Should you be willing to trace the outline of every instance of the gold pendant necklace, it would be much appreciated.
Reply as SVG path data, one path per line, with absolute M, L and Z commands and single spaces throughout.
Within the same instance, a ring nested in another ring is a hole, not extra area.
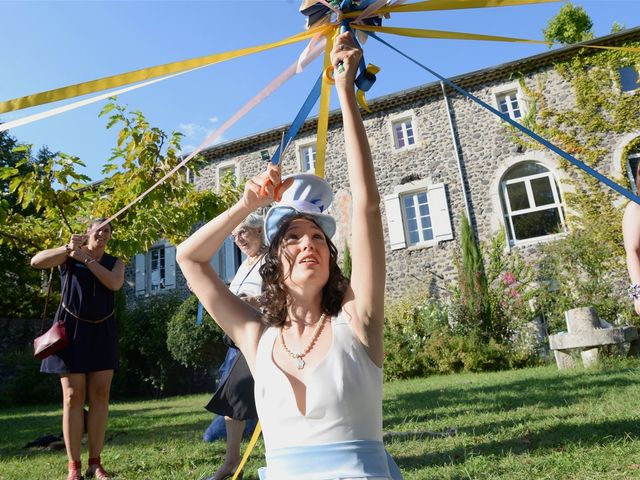
M 311 351 L 323 325 L 326 317 L 324 312 L 320 317 L 311 338 L 302 352 L 298 353 L 292 352 L 287 346 L 284 339 L 283 333 L 283 329 L 284 328 L 280 327 L 280 338 L 283 348 L 288 355 L 296 361 L 296 365 L 299 370 L 303 369 L 306 363 L 303 359 L 304 355 L 305 356 Z

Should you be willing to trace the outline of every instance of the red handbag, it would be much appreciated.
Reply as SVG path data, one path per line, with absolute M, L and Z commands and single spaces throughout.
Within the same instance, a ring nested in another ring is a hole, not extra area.
M 38 359 L 43 359 L 65 347 L 69 344 L 69 340 L 67 337 L 66 328 L 64 322 L 54 321 L 53 325 L 48 331 L 34 339 L 34 357 Z
M 41 334 L 34 339 L 34 357 L 38 359 L 43 359 L 53 354 L 63 348 L 67 346 L 70 342 L 67 335 L 64 321 L 60 321 L 56 319 L 50 329 L 42 334 L 47 311 L 48 302 L 51 290 L 53 270 L 52 268 L 50 275 L 47 295 L 41 325 Z M 67 277 L 65 283 L 65 288 L 63 288 L 63 295 L 67 285 L 70 273 L 67 273 Z

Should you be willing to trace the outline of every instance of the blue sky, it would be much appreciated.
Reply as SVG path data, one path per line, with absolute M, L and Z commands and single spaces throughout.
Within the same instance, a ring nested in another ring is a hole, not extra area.
M 291 0 L 127 1 L 0 1 L 0 16 L 3 20 L 3 59 L 0 68 L 0 101 L 136 69 L 275 41 L 304 30 L 304 18 L 298 11 L 300 2 Z M 305 44 L 297 44 L 222 63 L 122 95 L 118 101 L 144 113 L 152 125 L 168 131 L 179 130 L 186 134 L 182 144 L 186 151 L 199 145 L 207 135 L 228 118 L 296 59 Z M 78 156 L 87 164 L 86 173 L 95 180 L 99 179 L 101 168 L 115 144 L 116 131 L 105 129 L 106 122 L 97 115 L 106 102 L 98 103 L 11 130 L 11 134 L 21 141 Z M 539 39 L 548 20 L 558 12 L 562 3 L 453 11 L 395 14 L 383 24 L 388 26 L 426 28 Z M 386 40 L 441 74 L 451 76 L 546 51 L 547 47 L 491 42 L 415 39 L 385 35 Z M 321 60 L 316 60 L 226 132 L 223 141 L 241 137 L 288 123 L 294 117 L 321 69 Z M 365 45 L 365 59 L 383 68 L 367 98 L 373 98 L 433 81 L 432 77 L 377 42 L 371 41 Z M 608 34 L 614 21 L 632 27 L 640 25 L 640 5 L 638 0 L 587 0 L 572 2 L 584 7 L 592 18 L 596 36 Z M 59 103 L 1 115 L 0 121 L 7 121 L 63 104 Z

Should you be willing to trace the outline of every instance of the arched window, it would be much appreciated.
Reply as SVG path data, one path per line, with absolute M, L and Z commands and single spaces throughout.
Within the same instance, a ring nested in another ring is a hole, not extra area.
M 627 154 L 627 162 L 626 160 L 628 178 L 629 178 L 631 184 L 631 188 L 634 193 L 638 194 L 638 190 L 636 186 L 636 176 L 638 171 L 638 167 L 640 162 L 640 141 Z
M 519 163 L 507 171 L 501 179 L 500 188 L 500 196 L 505 219 L 505 224 L 509 240 L 511 245 L 527 240 L 536 239 L 565 232 L 564 213 L 559 189 L 553 174 L 544 166 L 535 162 L 528 161 Z

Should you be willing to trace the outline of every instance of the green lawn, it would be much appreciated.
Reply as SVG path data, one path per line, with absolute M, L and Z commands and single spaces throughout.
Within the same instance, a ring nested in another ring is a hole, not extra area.
M 595 369 L 558 372 L 554 366 L 486 374 L 463 374 L 388 383 L 385 388 L 385 431 L 406 433 L 389 436 L 386 443 L 407 479 L 619 479 L 640 478 L 640 361 L 615 362 Z M 224 443 L 205 444 L 200 436 L 212 417 L 202 407 L 208 399 L 207 394 L 150 401 L 120 402 L 113 405 L 103 458 L 105 465 L 116 474 L 116 478 L 129 480 L 198 479 L 214 470 L 223 455 Z M 0 480 L 52 480 L 65 478 L 66 462 L 64 451 L 24 450 L 23 445 L 43 434 L 60 432 L 60 413 L 58 405 L 5 409 L 0 414 Z M 256 469 L 262 464 L 263 449 L 260 441 L 247 468 L 246 480 L 257 479 Z M 444 431 L 449 428 L 457 428 L 457 436 L 443 438 L 409 435 L 405 432 Z

